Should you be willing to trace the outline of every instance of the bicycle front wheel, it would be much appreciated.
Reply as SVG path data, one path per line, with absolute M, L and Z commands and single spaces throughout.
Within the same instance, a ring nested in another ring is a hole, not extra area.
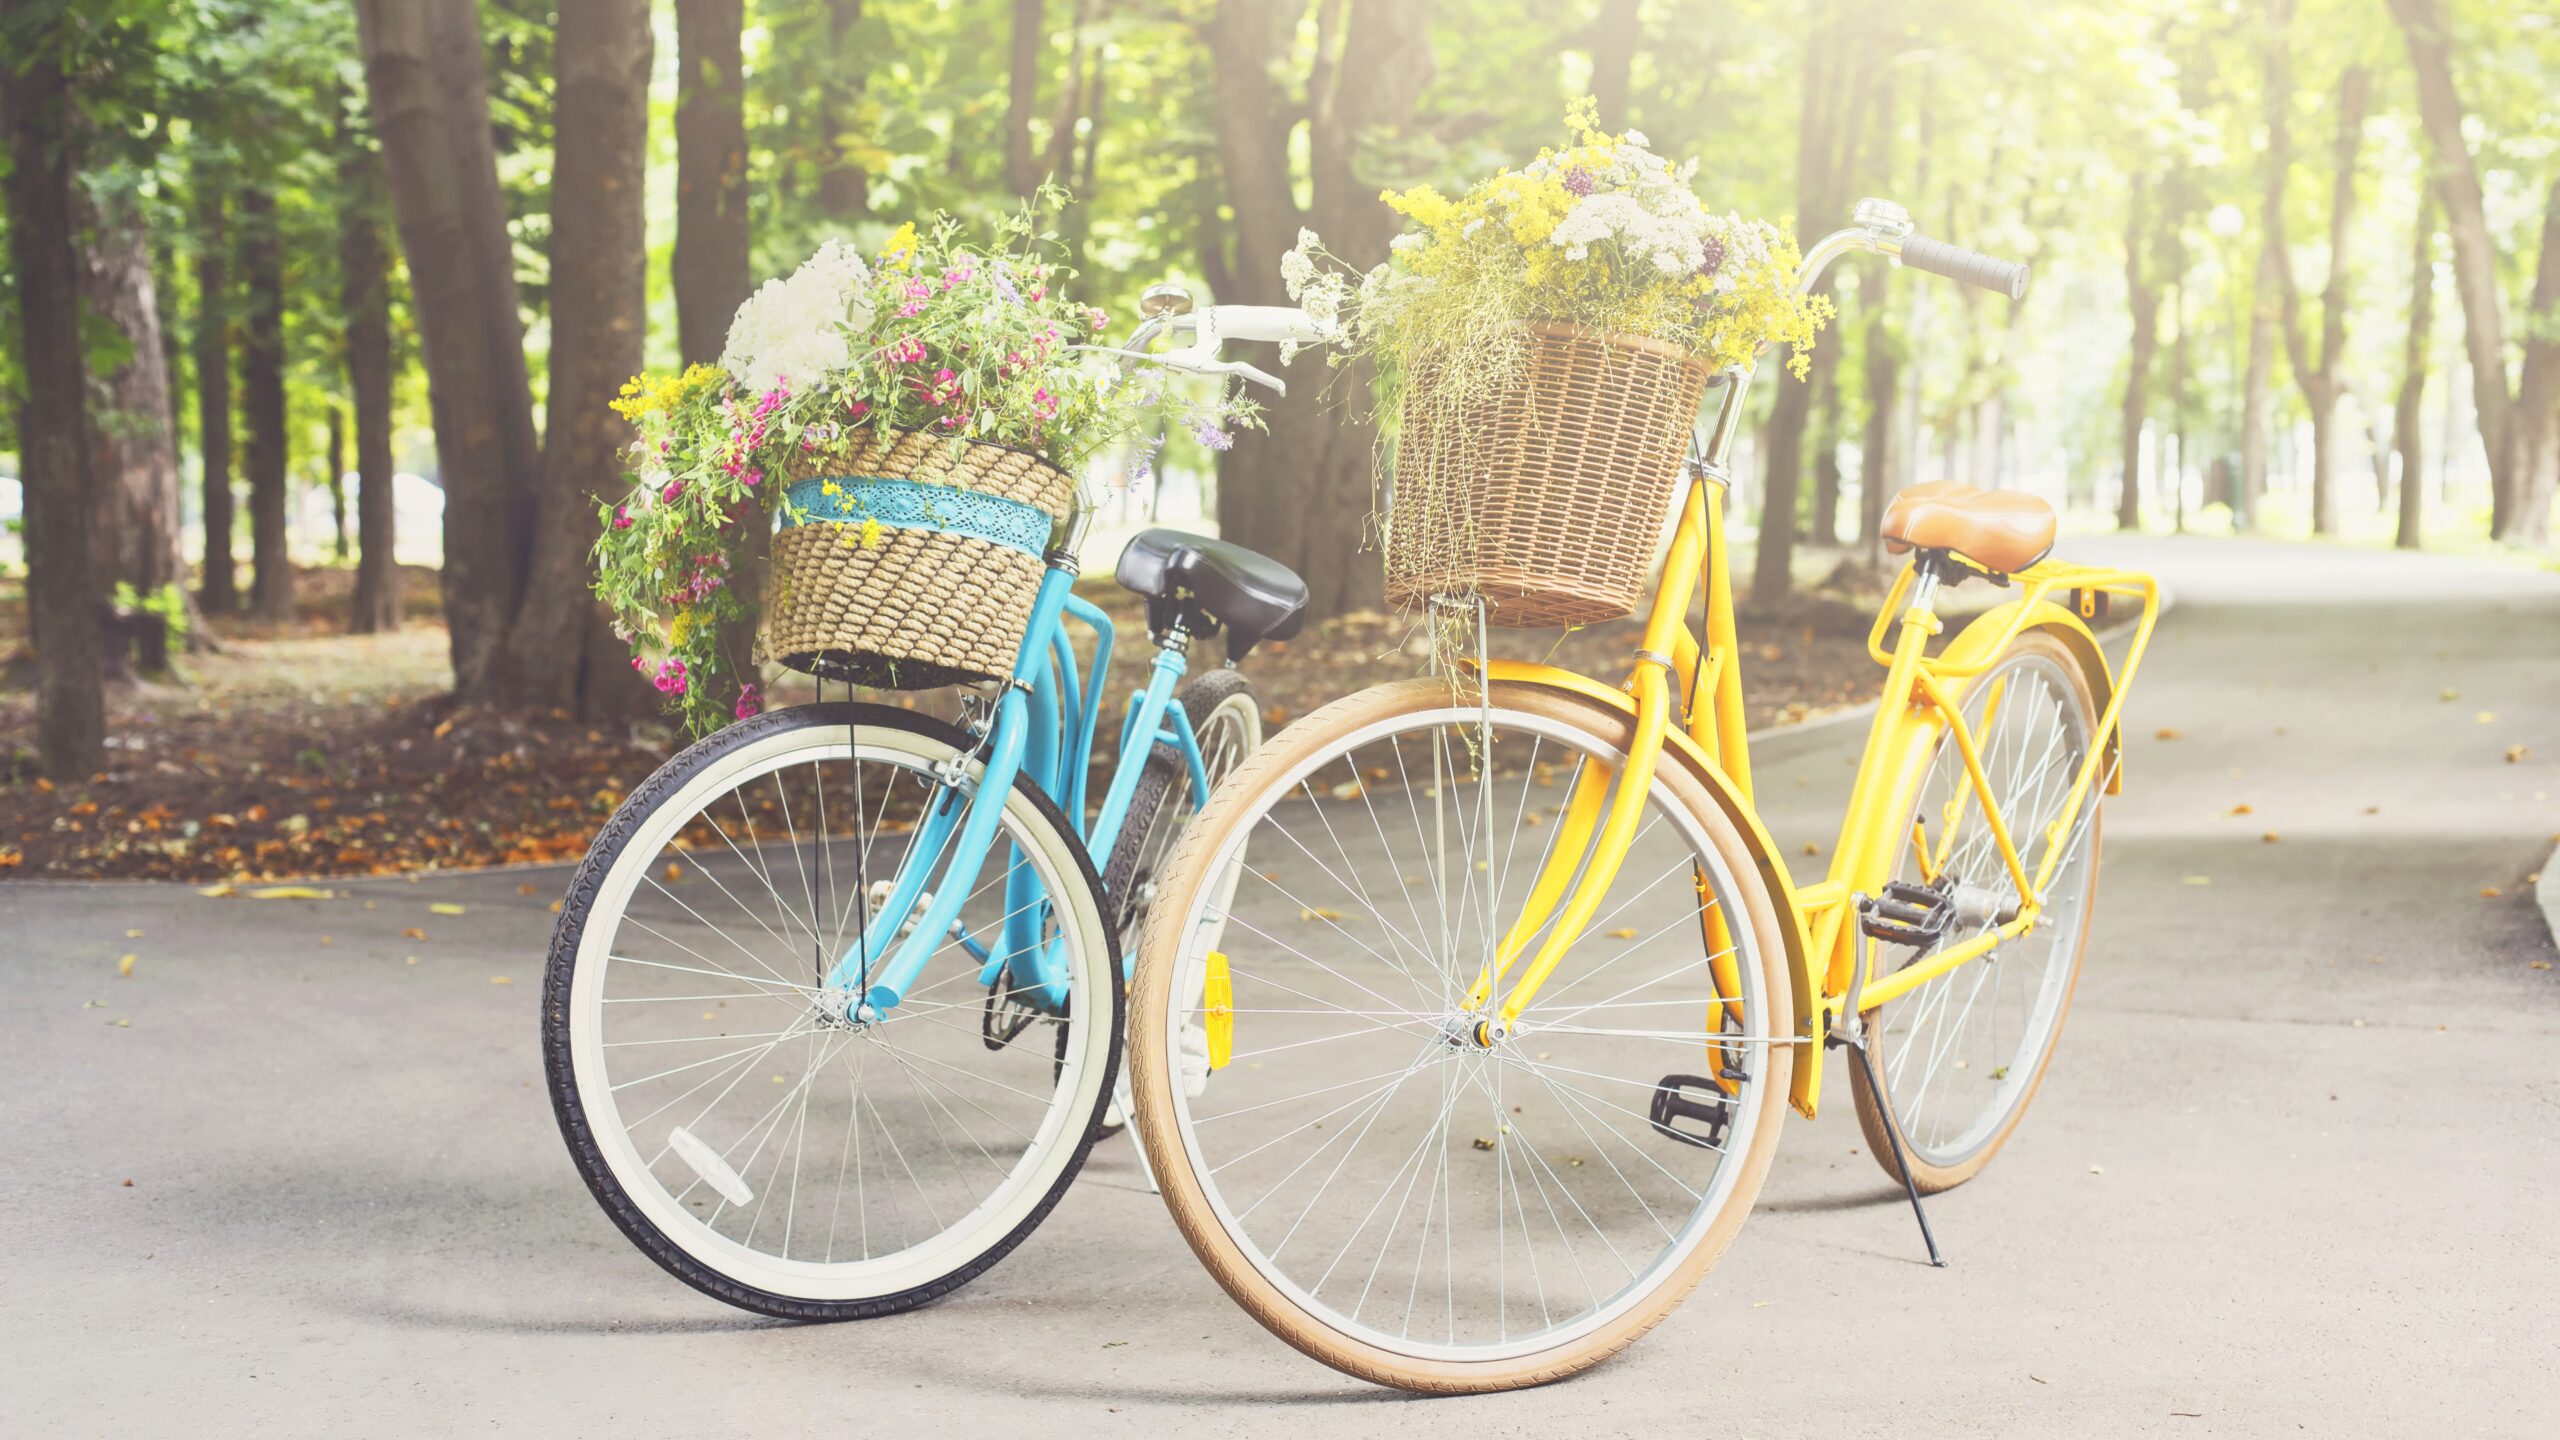
M 575 876 L 554 937 L 542 1024 L 547 1070 L 562 1134 L 597 1200 L 636 1246 L 683 1281 L 738 1307 L 792 1319 L 847 1319 L 894 1313 L 945 1295 L 994 1264 L 1043 1220 L 1080 1167 L 1113 1084 L 1123 1018 L 1117 953 L 1092 869 L 1064 816 L 1027 780 L 1006 797 L 996 842 L 985 857 L 916 857 L 943 867 L 931 884 L 965 889 L 960 917 L 902 1003 L 866 1017 L 825 979 L 873 920 L 928 809 L 952 797 L 954 776 L 978 773 L 969 736 L 936 722 L 874 706 L 836 704 L 781 710 L 718 733 L 680 754 L 625 801 Z M 983 965 L 1035 943 L 1055 948 L 1065 977 L 1066 1003 L 1037 1012 L 979 984 Z
M 1429 1392 L 1508 1389 L 1569 1376 L 1624 1347 L 1677 1305 L 1729 1242 L 1751 1205 L 1777 1141 L 1793 1058 L 1782 932 L 1744 843 L 1706 788 L 1672 756 L 1661 759 L 1631 851 L 1587 928 L 1507 1035 L 1485 1028 L 1525 965 L 1473 995 L 1540 878 L 1580 871 L 1569 797 L 1609 795 L 1624 770 L 1632 723 L 1622 714 L 1556 690 L 1500 683 L 1486 705 L 1425 680 L 1379 688 L 1328 706 L 1282 733 L 1222 787 L 1169 862 L 1132 995 L 1131 1081 L 1146 1144 L 1178 1226 L 1215 1277 L 1256 1319 L 1303 1353 L 1362 1378 Z M 1181 1080 L 1182 1037 L 1205 1027 L 1219 1080 L 1197 1096 Z

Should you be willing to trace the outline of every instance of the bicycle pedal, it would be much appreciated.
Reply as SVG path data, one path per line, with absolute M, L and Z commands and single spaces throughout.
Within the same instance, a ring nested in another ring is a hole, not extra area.
M 982 1042 L 988 1051 L 1002 1051 L 1042 1016 L 1037 1009 L 1018 998 L 1008 977 L 1002 977 L 988 988 L 982 1015 Z
M 1880 895 L 1863 900 L 1858 913 L 1861 931 L 1878 942 L 1917 947 L 1931 946 L 1943 937 L 1957 913 L 1951 891 L 1934 886 L 1898 881 L 1887 883 Z
M 1667 1138 L 1701 1148 L 1722 1149 L 1730 1132 L 1733 1106 L 1716 1085 L 1702 1076 L 1671 1074 L 1658 1081 L 1649 1107 L 1653 1130 Z M 1676 1128 L 1673 1121 L 1692 1121 L 1704 1127 L 1704 1133 Z M 1691 1098 L 1692 1090 L 1704 1098 Z

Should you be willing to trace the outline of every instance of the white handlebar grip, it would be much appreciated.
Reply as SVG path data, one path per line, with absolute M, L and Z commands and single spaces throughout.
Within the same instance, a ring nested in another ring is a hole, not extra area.
M 1218 341 L 1287 342 L 1302 344 L 1322 344 L 1331 338 L 1331 329 L 1295 306 L 1214 306 L 1200 312 L 1203 334 L 1213 334 Z

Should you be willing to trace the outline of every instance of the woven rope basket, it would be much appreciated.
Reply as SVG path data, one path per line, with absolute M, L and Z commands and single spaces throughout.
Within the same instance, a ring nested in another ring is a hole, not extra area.
M 1461 404 L 1434 390 L 1430 374 L 1416 375 L 1405 396 L 1385 538 L 1388 599 L 1402 607 L 1436 596 L 1480 596 L 1492 623 L 1517 629 L 1574 626 L 1628 616 L 1641 601 L 1697 409 L 1714 372 L 1705 362 L 1671 345 L 1542 323 L 1525 332 L 1517 380 L 1497 394 Z
M 1010 676 L 1043 575 L 1048 526 L 1068 511 L 1074 479 L 1036 455 L 989 444 L 960 445 L 916 431 L 863 431 L 841 445 L 808 457 L 787 477 L 797 502 L 842 510 L 845 518 L 816 518 L 781 529 L 775 536 L 764 635 L 765 652 L 791 668 L 876 687 L 913 690 Z M 863 517 L 880 522 L 878 544 L 862 544 Z M 813 487 L 835 482 L 843 496 L 821 498 Z

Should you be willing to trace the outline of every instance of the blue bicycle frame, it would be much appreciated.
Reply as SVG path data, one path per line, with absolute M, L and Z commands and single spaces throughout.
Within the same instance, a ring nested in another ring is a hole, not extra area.
M 1043 883 L 1018 850 L 1008 846 L 1005 915 L 993 940 L 958 925 L 959 912 L 995 842 L 999 817 L 1018 776 L 1026 774 L 1072 818 L 1084 816 L 1093 745 L 1100 721 L 1115 631 L 1105 612 L 1074 594 L 1073 560 L 1052 556 L 1011 675 L 974 754 L 975 770 L 944 774 L 942 788 L 928 803 L 884 905 L 827 976 L 828 988 L 857 996 L 874 1013 L 894 1008 L 912 989 L 932 956 L 953 938 L 979 963 L 981 985 L 1007 984 L 1013 998 L 1048 1013 L 1062 1013 L 1068 999 L 1062 940 L 1049 935 Z M 1132 699 L 1121 723 L 1118 757 L 1099 809 L 1080 838 L 1099 869 L 1115 847 L 1146 764 L 1158 744 L 1170 744 L 1183 759 L 1195 804 L 1206 804 L 1209 787 L 1206 765 L 1186 711 L 1172 700 L 1187 667 L 1186 638 L 1177 632 L 1160 645 L 1148 682 Z M 1099 640 L 1089 675 L 1079 667 L 1066 623 L 1070 618 L 1092 628 Z

